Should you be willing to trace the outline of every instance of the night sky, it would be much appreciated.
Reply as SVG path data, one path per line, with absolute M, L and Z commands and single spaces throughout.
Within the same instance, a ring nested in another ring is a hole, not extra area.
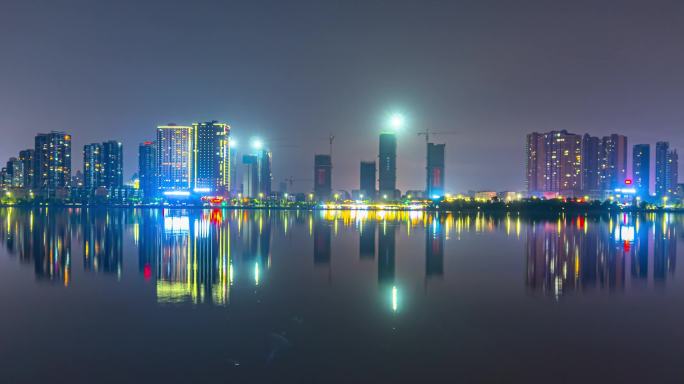
M 274 189 L 285 177 L 312 179 L 314 152 L 326 152 L 329 132 L 335 133 L 333 188 L 358 189 L 359 161 L 377 158 L 378 136 L 386 116 L 396 110 L 405 114 L 409 123 L 399 138 L 398 185 L 401 190 L 424 188 L 424 139 L 415 135 L 418 130 L 453 131 L 454 135 L 434 136 L 436 142 L 447 142 L 447 190 L 458 192 L 471 189 L 519 190 L 524 188 L 524 134 L 557 129 L 600 135 L 619 132 L 629 136 L 629 145 L 666 140 L 684 152 L 684 2 L 678 1 L 338 1 L 208 1 L 170 0 L 62 1 L 0 0 L 0 157 L 1 161 L 32 145 L 35 133 L 61 129 L 74 134 L 74 168 L 81 168 L 83 144 L 111 139 L 124 142 L 126 177 L 137 170 L 137 143 L 154 138 L 156 125 L 172 122 L 182 124 L 213 119 L 228 122 L 242 145 L 257 135 L 273 150 Z M 310 191 L 312 181 L 300 181 L 293 189 Z

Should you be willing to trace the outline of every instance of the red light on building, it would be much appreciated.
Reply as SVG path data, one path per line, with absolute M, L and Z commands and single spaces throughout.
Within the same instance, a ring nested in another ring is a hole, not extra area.
M 625 185 L 631 185 L 633 184 L 633 180 L 631 179 L 626 179 L 625 181 Z

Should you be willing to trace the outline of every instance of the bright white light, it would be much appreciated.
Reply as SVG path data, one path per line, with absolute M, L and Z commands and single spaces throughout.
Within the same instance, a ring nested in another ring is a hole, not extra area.
M 405 123 L 405 119 L 403 115 L 398 113 L 396 113 L 391 116 L 390 117 L 389 122 L 390 126 L 394 129 L 397 130 L 403 127 Z
M 211 192 L 211 188 L 205 187 L 197 187 L 192 190 L 196 193 L 202 193 Z
M 393 286 L 392 289 L 392 309 L 395 313 L 398 309 L 398 294 L 396 286 Z
M 236 148 L 238 144 L 236 139 L 230 139 L 229 144 L 230 148 Z
M 253 139 L 251 144 L 252 148 L 253 148 L 257 150 L 261 150 L 263 147 L 263 142 L 259 139 Z
M 254 272 L 255 284 L 258 285 L 259 285 L 259 266 L 258 262 L 256 263 L 255 264 Z
M 187 216 L 175 217 L 168 217 L 168 216 L 164 218 L 164 227 L 165 231 L 172 232 L 172 233 L 187 232 L 189 231 L 189 219 Z
M 162 193 L 167 196 L 189 196 L 191 192 L 187 191 L 166 191 Z

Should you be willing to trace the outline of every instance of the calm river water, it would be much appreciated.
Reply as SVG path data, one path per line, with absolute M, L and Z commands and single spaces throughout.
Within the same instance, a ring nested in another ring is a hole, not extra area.
M 34 209 L 4 208 L 0 210 L 0 382 L 92 382 L 275 382 L 279 383 L 380 382 L 681 382 L 684 372 L 684 266 L 679 265 L 684 248 L 684 217 L 671 214 L 531 217 L 511 215 L 330 211 L 323 212 L 250 210 Z

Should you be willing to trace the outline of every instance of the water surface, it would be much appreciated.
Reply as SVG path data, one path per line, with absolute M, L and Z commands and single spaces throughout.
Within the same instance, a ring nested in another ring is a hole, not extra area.
M 670 214 L 538 217 L 379 212 L 228 210 L 24 209 L 0 208 L 0 382 L 445 382 L 680 382 L 684 347 L 684 277 L 677 263 L 683 249 L 684 217 Z

